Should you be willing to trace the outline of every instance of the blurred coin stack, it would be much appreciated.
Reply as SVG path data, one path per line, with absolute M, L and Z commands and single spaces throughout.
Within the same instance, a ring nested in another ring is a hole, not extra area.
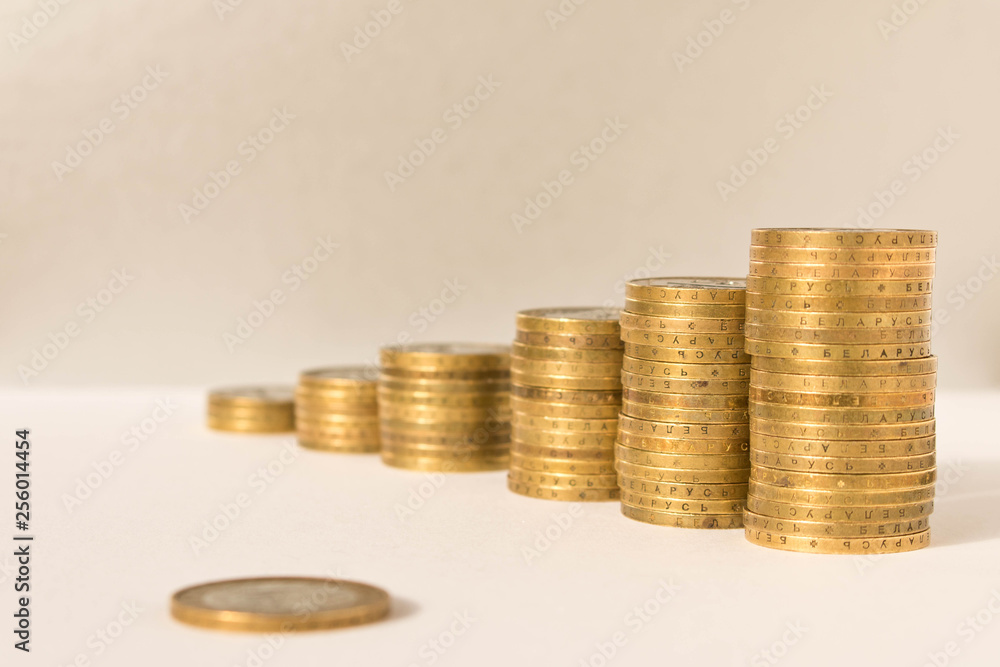
M 377 405 L 377 381 L 370 368 L 360 367 L 338 367 L 306 371 L 301 374 L 295 394 L 296 428 L 299 442 L 303 447 L 331 452 L 352 453 L 371 453 L 379 451 L 379 429 Z
M 652 524 L 690 528 L 741 528 L 749 472 L 748 417 L 749 356 L 744 352 L 745 280 L 726 278 L 652 278 L 629 282 L 626 287 L 626 306 L 620 320 L 625 354 L 622 373 L 623 402 L 615 453 L 624 516 Z
M 917 230 L 863 230 L 758 229 L 752 232 L 747 303 L 747 350 L 752 356 L 751 390 L 751 476 L 745 522 L 747 540 L 767 547 L 811 553 L 873 554 L 914 550 L 929 545 L 928 517 L 932 511 L 936 471 L 934 406 L 937 360 L 930 353 L 931 295 L 937 233 Z
M 618 493 L 613 462 L 613 449 L 621 400 L 621 374 L 622 345 L 619 335 L 619 309 L 590 307 L 527 310 L 519 312 L 516 320 L 517 330 L 511 358 L 513 433 L 508 489 L 521 495 L 552 500 L 587 501 L 617 500 Z
M 381 373 L 378 392 L 378 403 L 383 461 L 390 466 L 415 470 L 454 472 L 506 469 L 509 464 L 510 437 L 510 354 L 507 346 L 454 343 L 450 344 L 418 344 L 385 348 L 381 352 Z
M 269 433 L 286 432 L 295 430 L 294 391 L 291 387 L 276 386 L 245 387 L 210 390 L 208 400 L 208 426 L 213 429 L 227 431 L 250 433 Z

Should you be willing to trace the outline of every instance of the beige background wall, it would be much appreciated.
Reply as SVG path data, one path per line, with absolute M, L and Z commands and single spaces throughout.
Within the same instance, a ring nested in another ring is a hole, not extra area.
M 877 225 L 941 229 L 936 304 L 946 320 L 935 335 L 945 386 L 970 387 L 1000 384 L 1000 285 L 989 262 L 1000 249 L 997 176 L 1000 105 L 1000 3 L 981 1 L 729 2 L 585 2 L 556 24 L 559 0 L 489 2 L 188 0 L 6 0 L 0 7 L 0 310 L 3 314 L 0 383 L 21 387 L 18 366 L 30 367 L 36 350 L 53 356 L 26 385 L 185 384 L 288 379 L 304 366 L 372 359 L 379 345 L 407 333 L 415 339 L 509 340 L 517 308 L 621 301 L 623 279 L 649 266 L 654 274 L 744 274 L 751 226 L 856 226 L 859 207 L 877 206 L 876 191 L 897 191 Z M 228 347 L 224 336 L 275 290 L 285 299 L 247 340 Z M 519 233 L 510 219 L 565 170 L 562 193 Z M 412 175 L 390 189 L 384 173 L 432 135 L 440 142 Z M 722 198 L 717 183 L 762 146 L 773 151 L 744 185 Z M 342 46 L 387 6 L 397 10 L 375 36 L 347 58 Z M 317 248 L 317 236 L 340 245 L 303 280 L 288 272 Z M 577 151 L 618 119 L 605 152 L 591 160 Z M 229 164 L 232 174 L 210 202 L 194 200 Z M 261 151 L 243 143 L 269 126 L 281 129 Z M 814 107 L 793 125 L 782 118 L 811 100 Z M 448 110 L 478 90 L 464 114 Z M 208 203 L 196 216 L 179 208 Z M 66 154 L 83 141 L 81 161 Z M 927 150 L 926 170 L 912 159 Z

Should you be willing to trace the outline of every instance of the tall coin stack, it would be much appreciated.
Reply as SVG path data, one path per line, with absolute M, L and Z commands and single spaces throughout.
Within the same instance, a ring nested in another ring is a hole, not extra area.
M 622 373 L 623 402 L 615 454 L 624 516 L 651 524 L 690 528 L 741 528 L 749 471 L 748 383 L 750 371 L 748 355 L 744 352 L 745 280 L 726 278 L 653 278 L 629 282 L 626 287 L 626 306 L 620 320 L 625 354 Z
M 619 336 L 618 309 L 586 307 L 524 310 L 517 314 L 517 331 L 511 358 L 513 437 L 508 489 L 521 495 L 552 500 L 587 501 L 617 500 L 618 493 L 613 462 L 613 448 L 621 399 L 621 379 L 622 344 Z
M 296 427 L 299 444 L 307 448 L 340 453 L 369 453 L 378 452 L 380 448 L 377 403 L 377 382 L 368 368 L 359 366 L 330 368 L 306 371 L 301 374 L 295 396 Z
M 208 398 L 208 427 L 218 430 L 248 433 L 272 433 L 295 431 L 294 392 L 291 387 L 279 386 L 263 386 L 220 389 L 210 391 Z
M 868 554 L 909 551 L 929 545 L 928 517 L 932 511 L 936 473 L 934 407 L 937 360 L 930 353 L 931 293 L 937 232 L 913 230 L 870 230 L 759 229 L 752 232 L 747 308 L 747 351 L 752 354 L 751 395 L 751 476 L 745 522 L 747 540 L 762 546 L 811 553 Z
M 510 437 L 510 353 L 506 345 L 450 344 L 418 344 L 382 349 L 381 354 L 381 373 L 378 396 L 383 461 L 389 465 L 406 469 L 450 472 L 506 469 L 509 464 Z

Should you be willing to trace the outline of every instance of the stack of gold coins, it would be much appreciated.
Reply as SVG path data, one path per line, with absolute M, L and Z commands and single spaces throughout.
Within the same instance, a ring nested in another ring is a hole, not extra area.
M 652 278 L 629 282 L 626 287 L 626 306 L 620 321 L 625 354 L 622 367 L 623 403 L 615 454 L 624 516 L 656 525 L 690 528 L 741 528 L 749 474 L 748 419 L 749 356 L 744 352 L 745 280 L 726 278 Z
M 455 472 L 505 469 L 509 465 L 510 421 L 510 355 L 508 346 L 454 343 L 450 344 L 417 344 L 383 349 L 380 354 L 382 367 L 378 395 L 383 461 L 390 466 L 416 470 Z
M 377 379 L 369 368 L 359 366 L 330 368 L 306 371 L 301 374 L 295 396 L 296 426 L 299 443 L 304 447 L 331 452 L 352 453 L 369 453 L 378 452 L 380 448 L 377 402 Z
M 267 433 L 286 432 L 295 430 L 294 388 L 281 386 L 270 386 L 266 387 L 245 387 L 211 390 L 208 399 L 208 425 L 211 429 L 249 433 Z
M 934 401 L 937 360 L 930 354 L 931 295 L 937 233 L 913 230 L 868 230 L 759 229 L 753 231 L 747 303 L 747 351 L 752 354 L 751 396 L 751 476 L 745 522 L 747 540 L 764 546 L 799 552 L 857 554 L 891 553 L 917 549 L 929 544 L 928 517 L 932 511 L 936 471 Z
M 517 331 L 511 357 L 513 426 L 512 455 L 507 487 L 518 494 L 544 499 L 578 501 L 601 501 L 618 499 L 618 491 L 613 464 L 613 448 L 621 399 L 621 372 L 622 346 L 619 334 L 619 309 L 588 307 L 526 310 L 517 314 Z

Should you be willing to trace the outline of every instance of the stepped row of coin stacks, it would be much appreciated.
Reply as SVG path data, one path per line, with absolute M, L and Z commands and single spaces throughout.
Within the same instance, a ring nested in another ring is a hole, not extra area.
M 910 551 L 929 545 L 928 517 L 932 511 L 936 471 L 934 403 L 937 361 L 930 353 L 931 293 L 937 236 L 935 232 L 898 230 L 863 231 L 851 230 L 762 229 L 753 231 L 747 307 L 747 351 L 752 354 L 751 395 L 751 479 L 745 521 L 747 540 L 764 546 L 801 552 L 862 554 Z
M 364 367 L 338 367 L 301 372 L 295 395 L 295 412 L 298 441 L 304 447 L 337 453 L 377 453 L 380 448 L 377 400 L 377 379 L 374 371 Z
M 384 348 L 381 352 L 381 374 L 378 392 L 378 404 L 383 461 L 390 466 L 418 470 L 454 472 L 507 469 L 510 459 L 510 354 L 507 346 L 468 344 L 416 344 L 399 347 Z
M 210 428 L 218 430 L 247 433 L 274 433 L 295 431 L 294 394 L 292 387 L 276 386 L 274 387 L 247 387 L 220 389 L 209 392 L 207 421 Z
M 625 354 L 622 373 L 623 403 L 615 454 L 624 516 L 651 524 L 691 528 L 741 528 L 749 471 L 748 436 L 748 400 L 749 358 L 744 351 L 745 283 L 744 279 L 712 278 L 654 278 L 629 282 L 626 288 L 626 305 L 620 319 Z
M 516 315 L 517 330 L 511 358 L 513 436 L 508 488 L 518 494 L 551 500 L 594 501 L 616 500 L 619 494 L 613 462 L 613 450 L 621 400 L 621 381 L 622 345 L 619 334 L 619 310 L 607 308 L 555 308 L 523 311 Z

